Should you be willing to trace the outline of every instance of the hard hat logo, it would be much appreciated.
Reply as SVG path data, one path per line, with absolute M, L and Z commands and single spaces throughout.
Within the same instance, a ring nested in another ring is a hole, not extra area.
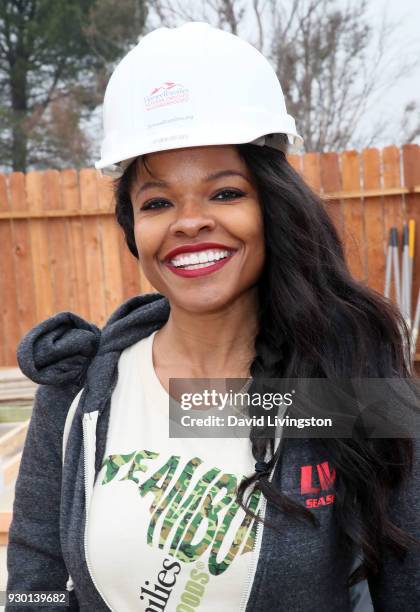
M 166 82 L 161 86 L 154 89 L 150 94 L 150 96 L 152 96 L 158 92 L 163 89 L 165 90 L 169 90 L 178 85 L 178 86 L 182 86 L 181 84 L 177 84 L 173 82 Z
M 144 97 L 145 107 L 146 111 L 150 111 L 156 109 L 171 105 L 189 101 L 189 89 L 178 83 L 168 82 L 162 85 L 162 86 L 154 88 L 150 95 Z

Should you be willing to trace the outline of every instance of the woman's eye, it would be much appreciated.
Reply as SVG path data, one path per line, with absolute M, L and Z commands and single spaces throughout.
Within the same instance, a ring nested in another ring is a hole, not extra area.
M 159 200 L 153 200 L 145 203 L 140 209 L 141 210 L 158 209 L 163 207 L 159 205 L 159 204 L 163 202 L 169 204 L 171 203 L 166 200 L 161 200 L 163 199 Z
M 156 199 L 147 202 L 140 207 L 140 210 L 153 210 L 157 209 L 166 208 L 162 203 L 170 205 L 172 204 L 169 201 L 164 199 Z M 218 199 L 220 195 L 224 197 L 220 201 L 229 200 L 241 197 L 245 194 L 238 190 L 229 189 L 225 189 L 216 194 L 213 199 Z
M 216 194 L 215 198 L 217 198 L 222 195 L 224 194 L 228 194 L 228 198 L 226 199 L 234 199 L 240 197 L 244 195 L 241 191 L 229 189 L 225 189 L 217 194 Z M 222 198 L 225 199 L 227 198 Z

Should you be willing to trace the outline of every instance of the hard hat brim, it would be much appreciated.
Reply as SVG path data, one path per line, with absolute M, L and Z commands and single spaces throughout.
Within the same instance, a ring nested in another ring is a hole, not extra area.
M 116 178 L 122 175 L 125 169 L 135 158 L 144 155 L 167 150 L 207 146 L 229 145 L 251 143 L 267 136 L 263 144 L 287 152 L 291 147 L 297 151 L 303 146 L 303 139 L 296 131 L 293 118 L 288 114 L 288 121 L 281 117 L 281 125 L 276 126 L 271 119 L 270 126 L 265 129 L 252 130 L 243 126 L 235 126 L 236 136 L 233 132 L 232 125 L 225 127 L 226 138 L 220 135 L 225 132 L 218 126 L 217 132 L 211 129 L 201 134 L 194 130 L 189 133 L 174 132 L 163 137 L 158 138 L 156 142 L 151 141 L 143 143 L 136 142 L 132 143 L 125 143 L 124 152 L 101 159 L 95 163 L 96 169 L 100 170 L 102 174 Z M 281 135 L 288 135 L 289 145 L 285 146 L 283 142 L 275 136 Z M 116 142 L 122 142 L 116 134 Z M 107 142 L 107 151 L 111 148 Z

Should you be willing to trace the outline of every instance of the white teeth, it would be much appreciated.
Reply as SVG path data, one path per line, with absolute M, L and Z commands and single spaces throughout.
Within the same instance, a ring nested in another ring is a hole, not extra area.
M 214 262 L 207 262 L 209 263 L 204 263 L 193 265 L 189 265 L 184 267 L 183 269 L 188 270 L 193 270 L 208 267 L 212 265 L 213 265 Z
M 175 267 L 188 266 L 195 266 L 198 264 L 206 264 L 217 261 L 221 259 L 229 256 L 230 252 L 226 250 L 208 250 L 204 251 L 182 254 L 175 257 L 169 262 Z

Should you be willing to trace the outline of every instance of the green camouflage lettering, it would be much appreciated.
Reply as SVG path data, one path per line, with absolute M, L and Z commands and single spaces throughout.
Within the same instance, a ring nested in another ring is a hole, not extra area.
M 219 513 L 230 504 L 235 499 L 237 481 L 236 476 L 232 474 L 223 474 L 216 483 L 214 483 L 204 498 L 200 495 L 199 501 L 202 502 L 187 530 L 176 554 L 177 557 L 185 562 L 191 562 L 202 556 L 212 542 L 217 529 L 218 517 Z M 199 543 L 192 545 L 191 543 L 203 520 L 207 522 L 205 535 Z M 226 489 L 226 493 L 222 499 L 216 504 L 212 503 L 222 489 Z
M 197 508 L 202 501 L 204 495 L 210 483 L 219 475 L 221 470 L 218 468 L 213 468 L 204 474 L 189 495 L 182 505 L 176 518 L 177 519 L 180 514 L 188 510 L 183 518 L 183 522 L 179 524 L 169 549 L 170 554 L 175 555 L 179 558 L 186 561 L 184 551 L 175 551 L 178 547 L 181 538 L 189 522 Z
M 112 454 L 107 457 L 103 462 L 101 469 L 104 467 L 106 468 L 106 472 L 104 476 L 101 484 L 106 484 L 112 480 L 116 475 L 121 467 L 130 461 L 135 453 L 135 451 L 129 454 Z
M 158 547 L 163 549 L 168 542 L 173 529 L 177 526 L 168 550 L 169 554 L 186 563 L 196 561 L 211 546 L 208 564 L 209 573 L 216 576 L 226 571 L 238 553 L 243 543 L 241 554 L 251 552 L 254 548 L 258 522 L 254 518 L 246 514 L 236 532 L 229 549 L 222 561 L 216 559 L 231 524 L 237 513 L 243 510 L 236 501 L 237 479 L 234 474 L 221 474 L 220 468 L 212 468 L 201 477 L 187 497 L 186 491 L 196 470 L 204 462 L 199 458 L 194 456 L 184 467 L 180 475 L 169 490 L 180 461 L 180 456 L 171 456 L 166 463 L 141 484 L 135 474 L 139 472 L 147 472 L 148 468 L 142 461 L 158 458 L 159 454 L 152 451 L 142 450 L 126 454 L 112 454 L 105 459 L 102 466 L 107 468 L 101 484 L 107 484 L 116 477 L 121 467 L 132 461 L 127 474 L 118 480 L 131 480 L 137 484 L 139 492 L 142 497 L 152 492 L 153 499 L 149 509 L 152 516 L 147 531 L 147 544 L 153 545 L 154 532 L 160 517 L 166 510 L 158 541 Z M 262 491 L 258 490 L 253 492 L 248 501 L 248 506 L 251 511 L 257 513 Z M 206 531 L 200 542 L 192 544 L 195 536 L 203 524 L 205 520 Z M 225 494 L 217 503 L 213 503 L 223 489 Z M 219 517 L 226 508 L 223 520 Z
M 180 458 L 179 456 L 171 456 L 164 466 L 163 466 L 151 476 L 143 484 L 139 486 L 139 494 L 144 497 L 148 493 L 153 493 L 154 498 L 150 507 L 151 514 L 155 513 L 160 501 L 173 477 L 178 465 Z M 156 516 L 152 516 L 149 525 L 147 532 L 147 541 L 152 546 L 154 529 L 156 525 Z M 159 487 L 158 482 L 164 478 L 163 482 Z
M 243 511 L 236 501 L 230 507 L 214 539 L 208 562 L 208 568 L 211 575 L 219 575 L 225 571 L 232 562 L 238 552 L 241 545 L 245 539 L 251 524 L 255 519 L 246 513 L 240 525 L 238 528 L 228 552 L 223 560 L 219 562 L 217 560 L 217 555 L 220 549 L 227 531 L 232 520 L 238 511 Z M 248 508 L 255 513 L 260 499 L 261 490 L 253 491 L 249 503 Z M 254 531 L 254 540 L 255 538 L 255 531 L 251 529 L 250 531 Z
M 151 523 L 156 524 L 163 511 L 169 507 L 161 529 L 159 540 L 159 547 L 163 548 L 166 541 L 172 528 L 180 516 L 179 509 L 179 504 L 182 499 L 194 473 L 197 468 L 203 461 L 196 457 L 187 463 L 179 477 L 175 482 L 172 488 L 166 497 L 164 497 L 152 516 Z

